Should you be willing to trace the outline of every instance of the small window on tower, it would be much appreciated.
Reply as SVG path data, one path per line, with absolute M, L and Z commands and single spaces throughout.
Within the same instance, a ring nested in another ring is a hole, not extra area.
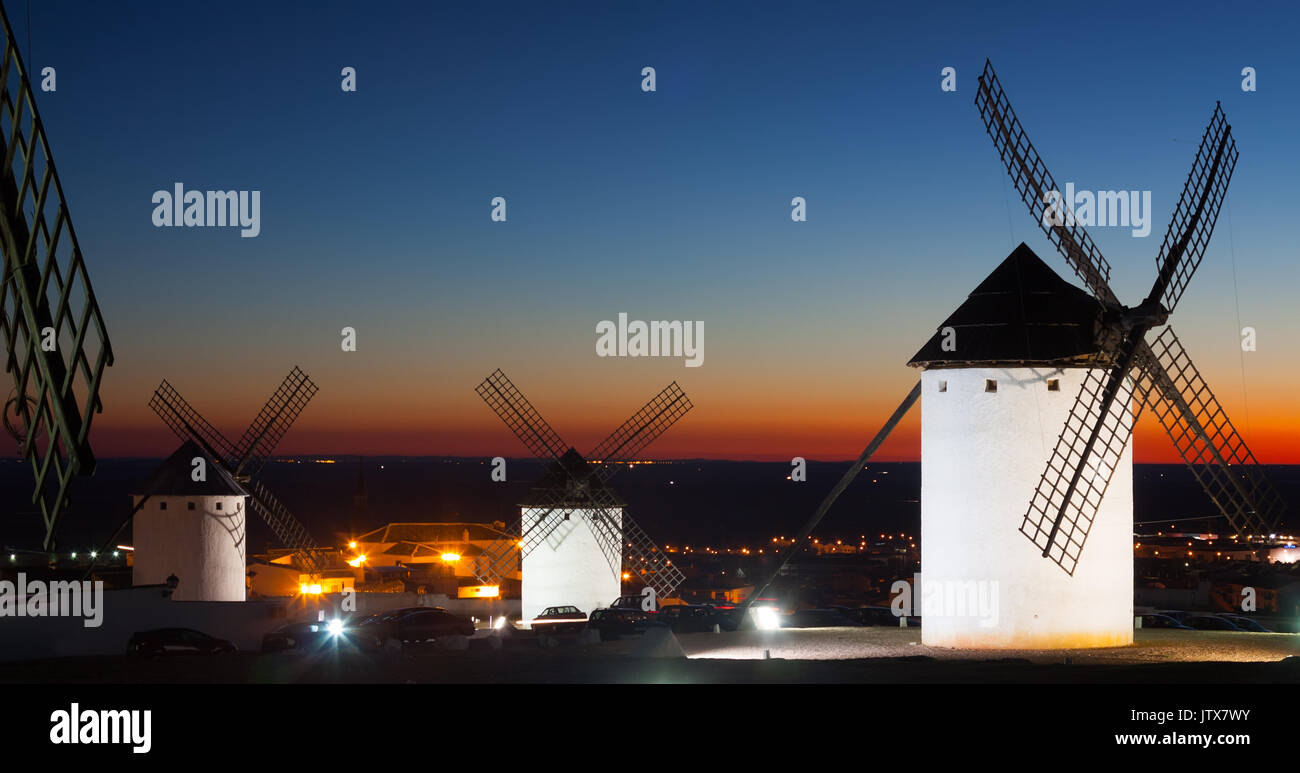
M 217 511 L 221 511 L 223 506 L 223 503 L 219 501 L 218 500 L 215 504 L 215 508 Z
M 994 379 L 986 379 L 985 384 L 985 392 L 997 392 L 997 381 Z
M 1059 379 L 1047 379 L 1047 387 L 1048 391 L 1060 391 Z
M 939 380 L 938 383 L 938 392 L 947 392 L 947 380 Z
M 159 510 L 166 510 L 167 508 L 167 503 L 166 501 L 162 501 L 159 505 Z
M 187 509 L 193 511 L 196 507 L 196 503 L 192 501 L 188 501 L 190 502 L 187 502 Z

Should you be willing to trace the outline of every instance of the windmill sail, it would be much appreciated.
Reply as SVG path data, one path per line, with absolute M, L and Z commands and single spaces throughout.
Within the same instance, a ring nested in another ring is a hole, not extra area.
M 0 9 L 4 38 L 3 62 L 0 66 L 0 156 L 6 160 L 0 173 L 0 252 L 3 256 L 3 272 L 0 276 L 0 334 L 5 340 L 5 368 L 12 378 L 14 388 L 4 407 L 4 422 L 19 444 L 20 453 L 30 464 L 35 479 L 31 501 L 43 519 L 45 549 L 52 549 L 73 476 L 93 474 L 96 465 L 89 438 L 93 415 L 102 410 L 99 389 L 104 370 L 114 362 L 110 341 L 89 279 L 29 80 L 7 18 Z M 41 345 L 52 337 L 57 344 L 51 352 Z
M 1169 327 L 1150 343 L 1135 341 L 1132 371 L 1125 377 L 1133 379 L 1141 402 L 1152 409 L 1187 465 L 1230 525 L 1242 532 L 1267 531 L 1279 521 L 1285 506 L 1255 458 L 1177 342 Z M 999 156 L 1030 213 L 1066 261 L 1105 307 L 1118 308 L 1118 300 L 1108 283 L 1110 267 L 1081 224 L 1051 225 L 1044 220 L 1044 193 L 1058 188 L 1017 118 L 990 63 L 986 63 L 974 100 Z M 1216 105 L 1157 258 L 1159 292 L 1152 297 L 1171 310 L 1177 303 L 1206 250 L 1238 154 L 1221 107 Z M 1021 527 L 1034 540 L 1045 540 L 1041 513 L 1035 512 L 1055 489 L 1057 475 L 1050 463 Z M 1086 538 L 1087 513 L 1057 509 L 1073 538 Z M 1071 540 L 1064 538 L 1058 557 L 1066 557 Z M 1068 453 L 1069 447 L 1058 444 L 1057 452 Z

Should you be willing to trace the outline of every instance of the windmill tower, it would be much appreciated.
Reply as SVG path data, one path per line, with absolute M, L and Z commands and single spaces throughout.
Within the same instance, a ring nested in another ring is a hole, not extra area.
M 317 576 L 324 567 L 325 557 L 305 528 L 256 476 L 267 458 L 317 391 L 317 386 L 296 366 L 272 395 L 236 445 L 210 424 L 164 379 L 148 404 L 184 443 L 174 457 L 195 445 L 203 452 L 202 458 L 208 460 L 209 479 L 215 469 L 222 487 L 232 483 L 247 495 L 248 508 L 258 513 L 285 547 L 292 550 L 297 568 L 306 575 Z M 143 493 L 136 497 L 131 517 L 136 517 L 147 508 L 172 508 L 165 495 L 156 505 L 153 501 L 160 493 L 145 484 Z M 225 536 L 218 531 L 204 528 L 205 541 L 197 556 L 217 555 L 224 549 Z M 187 527 L 178 524 L 177 531 L 184 531 Z M 136 560 L 140 560 L 141 552 L 137 546 Z M 241 565 L 241 586 L 244 572 Z
M 924 588 L 918 589 L 925 644 L 979 648 L 1095 646 L 1131 642 L 1131 433 L 1140 411 L 1150 409 L 1233 533 L 1271 533 L 1286 506 L 1167 322 L 1205 252 L 1238 155 L 1228 123 L 1216 105 L 1156 259 L 1156 278 L 1146 298 L 1134 308 L 1122 305 L 1109 285 L 1110 265 L 1076 218 L 1047 215 L 1048 192 L 1060 190 L 1016 117 L 990 63 L 986 64 L 974 99 L 991 140 L 1029 212 L 1087 289 L 1086 293 L 1063 282 L 1022 245 L 968 299 L 909 364 L 923 368 L 922 377 L 822 502 L 750 599 L 760 597 L 923 392 L 923 584 L 967 599 L 967 611 L 948 621 L 926 614 Z M 996 618 L 969 614 L 970 602 L 998 579 Z M 1128 579 L 1121 590 L 1105 567 Z
M 608 486 L 610 477 L 693 407 L 675 381 L 647 403 L 585 457 L 566 444 L 499 369 L 475 388 L 480 396 L 536 457 L 549 463 L 548 469 L 521 507 L 521 519 L 509 532 L 517 536 L 517 552 L 509 542 L 481 556 L 475 572 L 484 584 L 496 584 L 512 570 L 517 556 L 522 560 L 522 615 L 527 621 L 549 606 L 574 605 L 587 612 L 612 602 L 620 593 L 624 569 L 662 598 L 672 594 L 685 577 L 636 523 Z
M 1094 337 L 1101 324 L 1100 307 L 1092 296 L 1064 281 L 1023 243 L 977 287 L 908 364 L 922 369 L 921 585 L 913 590 L 924 622 L 922 640 L 928 645 L 967 648 L 1056 648 L 1124 645 L 1132 641 L 1132 450 L 1126 445 L 1112 462 L 1113 475 L 1096 512 L 1097 524 L 1090 537 L 1088 559 L 1070 576 L 1028 549 L 1017 530 L 1027 494 L 1040 482 L 1045 455 L 1074 409 L 1074 398 L 1086 381 L 1105 378 L 1108 363 L 1100 354 Z M 1114 404 L 1107 421 L 1128 433 L 1132 426 L 1131 387 Z
M 150 475 L 143 488 L 149 495 L 135 495 L 133 505 L 140 506 L 146 497 L 150 499 L 148 507 L 140 507 L 133 521 L 133 585 L 163 584 L 172 575 L 181 580 L 170 598 L 177 601 L 244 601 L 246 597 L 246 492 L 222 466 L 191 439 L 186 441 Z M 202 466 L 202 479 L 196 481 L 195 466 Z
M 4 367 L 14 384 L 3 404 L 3 426 L 17 442 L 19 454 L 30 464 L 35 482 L 30 502 L 43 521 L 43 548 L 53 552 L 72 477 L 94 474 L 96 463 L 89 439 L 93 416 L 102 410 L 98 391 L 105 368 L 113 364 L 112 347 L 89 279 L 27 73 L 7 18 L 0 7 L 3 29 L 0 103 L 0 199 L 0 336 L 6 343 Z

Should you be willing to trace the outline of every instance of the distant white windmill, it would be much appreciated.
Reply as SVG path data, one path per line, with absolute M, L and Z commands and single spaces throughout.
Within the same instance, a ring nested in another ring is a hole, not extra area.
M 521 520 L 510 530 L 517 540 L 485 552 L 474 569 L 482 582 L 493 585 L 514 571 L 516 558 L 522 562 L 522 617 L 528 621 L 549 606 L 574 605 L 586 613 L 610 603 L 621 593 L 623 570 L 663 598 L 673 594 L 685 576 L 637 524 L 607 484 L 620 465 L 632 459 L 694 406 L 674 381 L 615 430 L 585 457 L 566 444 L 500 369 L 495 371 L 475 389 L 479 395 L 537 458 L 547 463 L 547 470 L 521 507 Z

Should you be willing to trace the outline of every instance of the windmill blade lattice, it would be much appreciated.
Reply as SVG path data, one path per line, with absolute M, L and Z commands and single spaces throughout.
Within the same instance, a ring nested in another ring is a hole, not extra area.
M 148 405 L 173 432 L 181 440 L 194 440 L 224 465 L 230 466 L 238 457 L 235 446 L 221 433 L 201 416 L 180 394 L 168 381 L 163 380 L 152 396 Z
M 497 369 L 476 387 L 476 392 L 537 458 L 545 460 L 558 460 L 569 447 L 545 421 L 540 414 L 505 375 L 501 370 Z
M 299 368 L 295 366 L 267 402 L 241 438 L 238 455 L 232 461 L 237 460 L 235 474 L 255 475 L 289 429 L 318 390 L 314 382 Z
M 1169 312 L 1175 308 L 1192 276 L 1200 264 L 1216 223 L 1218 214 L 1228 188 L 1238 155 L 1231 131 L 1221 107 L 1217 105 L 1208 125 L 1156 260 L 1157 269 L 1165 286 L 1163 294 L 1159 299 Z
M 1251 451 L 1237 431 L 1185 351 L 1171 327 L 1167 327 L 1150 342 L 1151 356 L 1161 368 L 1144 368 L 1145 377 L 1139 384 L 1140 397 L 1165 428 L 1180 455 L 1231 526 L 1240 534 L 1266 534 L 1272 532 L 1284 514 L 1285 504 Z
M 653 588 L 658 598 L 665 598 L 672 595 L 685 579 L 684 575 L 671 560 L 630 516 L 624 508 L 621 513 L 621 534 L 614 528 L 614 520 L 618 517 L 611 512 L 621 507 L 607 489 L 599 488 L 592 491 L 593 514 L 590 520 L 596 538 L 607 557 L 613 556 L 612 566 L 617 573 L 625 562 L 630 574 L 647 586 Z
M 984 72 L 979 77 L 975 103 L 984 122 L 986 130 L 995 145 L 1017 191 L 1038 225 L 1084 283 L 1100 300 L 1113 304 L 1117 301 L 1109 286 L 1110 266 L 1085 229 L 1073 218 L 1061 218 L 1067 221 L 1061 224 L 1049 224 L 1044 217 L 1047 208 L 1046 193 L 1060 189 L 1027 136 L 1012 108 L 990 63 L 986 61 Z
M 617 469 L 617 463 L 632 460 L 645 448 L 694 407 L 678 384 L 673 382 L 647 403 L 603 441 L 586 457 L 598 466 L 594 474 L 603 482 L 607 481 Z
M 1072 574 L 1114 472 L 1130 439 L 1136 415 L 1131 413 L 1133 382 L 1125 376 L 1119 383 L 1118 394 L 1108 402 L 1103 395 L 1114 371 L 1087 368 L 1080 390 L 1023 519 L 1020 530 L 1050 559 Z M 1094 428 L 1098 431 L 1091 452 L 1084 455 Z M 1108 406 L 1107 414 L 1101 415 L 1103 404 Z
M 45 549 L 52 549 L 73 476 L 93 474 L 96 463 L 89 439 L 93 416 L 102 410 L 99 389 L 104 370 L 113 364 L 112 348 L 90 281 L 28 78 L 8 20 L 0 8 L 4 50 L 0 73 L 0 155 L 4 160 L 0 175 L 0 253 L 4 254 L 0 276 L 0 335 L 5 341 L 5 368 L 14 381 L 13 398 L 4 407 L 6 425 L 14 431 L 22 456 L 30 463 L 35 483 L 31 499 L 43 519 Z M 46 331 L 53 331 L 55 351 L 45 351 Z
M 312 575 L 317 575 L 324 565 L 320 550 L 305 528 L 291 513 L 260 481 L 255 480 L 246 485 L 252 507 L 268 525 L 284 547 L 291 549 L 305 572 Z

